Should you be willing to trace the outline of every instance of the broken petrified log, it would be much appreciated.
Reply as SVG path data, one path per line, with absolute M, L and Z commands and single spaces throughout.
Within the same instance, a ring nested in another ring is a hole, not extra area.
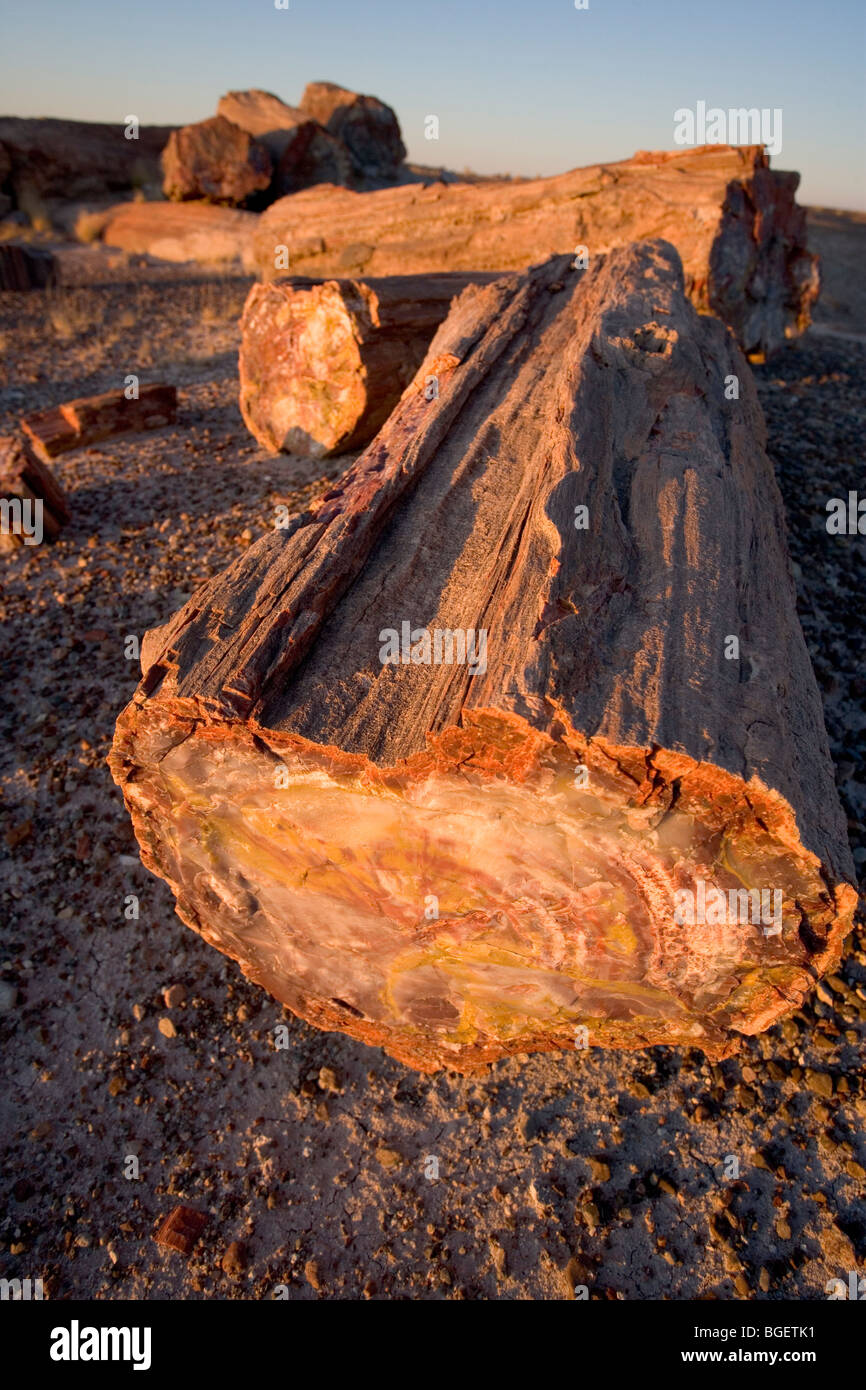
M 161 428 L 175 420 L 178 394 L 172 385 L 154 384 L 141 386 L 137 397 L 128 398 L 124 390 L 116 390 L 64 403 L 57 407 L 22 417 L 21 424 L 36 451 L 47 460 L 76 448 L 87 446 L 116 435 Z
M 275 171 L 267 194 L 271 200 L 320 183 L 348 184 L 352 173 L 348 151 L 339 138 L 298 108 L 289 107 L 273 94 L 256 89 L 227 93 L 219 102 L 217 112 L 259 140 L 269 150 Z
M 66 495 L 49 470 L 36 456 L 27 442 L 13 435 L 0 437 L 0 548 L 7 550 L 17 549 L 20 545 L 36 545 L 45 538 L 54 539 L 70 518 L 69 507 Z
M 366 444 L 384 423 L 424 359 L 436 329 L 446 316 L 454 297 L 471 283 L 485 283 L 496 278 L 495 273 L 446 273 L 423 276 L 400 276 L 381 279 L 317 281 L 301 277 L 254 285 L 247 298 L 241 321 L 242 338 L 239 356 L 240 409 L 248 429 L 266 449 L 316 457 L 348 451 Z
M 56 259 L 48 250 L 23 246 L 14 243 L 0 244 L 0 290 L 11 291 L 26 291 L 48 287 L 56 278 Z
M 795 609 L 782 512 L 751 372 L 723 324 L 688 305 L 677 252 L 660 240 L 617 249 L 580 275 L 567 257 L 463 293 L 435 337 L 427 359 L 384 428 L 332 492 L 252 547 L 142 644 L 143 680 L 118 724 L 110 764 L 131 813 L 145 864 L 171 884 L 181 917 L 299 1015 L 321 1028 L 340 1029 L 421 1068 L 473 1069 L 507 1054 L 575 1046 L 694 1045 L 721 1056 L 798 1006 L 817 977 L 836 966 L 854 909 L 853 871 L 817 691 Z M 728 377 L 740 379 L 739 400 L 725 399 Z M 422 388 L 430 374 L 440 383 L 432 401 Z
M 819 286 L 816 258 L 807 251 L 805 211 L 795 203 L 798 174 L 771 171 L 763 147 L 706 146 L 696 149 L 637 155 L 623 162 L 578 169 L 556 177 L 519 183 L 407 186 L 370 193 L 308 190 L 273 204 L 262 216 L 255 231 L 254 256 L 263 278 L 273 277 L 278 247 L 288 246 L 292 271 L 316 277 L 338 274 L 386 275 L 451 270 L 522 269 L 547 255 L 585 247 L 591 258 L 627 241 L 665 237 L 677 247 L 684 265 L 688 295 L 700 310 L 714 312 L 730 326 L 747 353 L 766 354 L 806 329 Z
M 211 263 L 238 261 L 252 269 L 252 236 L 258 220 L 256 213 L 207 203 L 132 202 L 118 205 L 107 213 L 100 237 L 105 244 L 135 254 L 146 254 L 165 261 Z
M 363 182 L 375 183 L 396 178 L 406 153 L 397 116 L 391 107 L 375 97 L 356 93 L 329 82 L 311 82 L 305 88 L 301 101 L 301 110 L 337 137 L 346 148 L 355 177 Z
M 202 199 L 217 203 L 238 206 L 269 187 L 273 170 L 271 157 L 266 147 L 247 132 L 220 115 L 172 131 L 162 156 L 164 176 L 163 189 L 168 199 L 175 201 Z

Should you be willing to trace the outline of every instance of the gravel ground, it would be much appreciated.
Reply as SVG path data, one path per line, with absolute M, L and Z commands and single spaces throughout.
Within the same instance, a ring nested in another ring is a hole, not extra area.
M 74 502 L 74 519 L 57 543 L 3 555 L 0 789 L 5 855 L 0 874 L 0 1039 L 8 1082 L 0 1106 L 4 1177 L 0 1277 L 42 1277 L 52 1298 L 251 1298 L 288 1297 L 491 1299 L 590 1298 L 824 1299 L 828 1282 L 866 1261 L 866 1085 L 861 1074 L 866 1023 L 866 935 L 854 933 L 844 965 L 799 1013 L 718 1066 L 697 1053 L 656 1048 L 642 1054 L 589 1053 L 508 1060 L 480 1079 L 417 1076 L 379 1051 L 294 1020 L 177 919 L 169 890 L 140 867 L 128 819 L 105 765 L 115 719 L 137 682 L 124 640 L 160 621 L 271 524 L 277 500 L 297 506 L 346 465 L 267 458 L 245 432 L 236 406 L 236 322 L 247 284 L 82 248 L 64 253 L 64 288 L 49 295 L 0 295 L 0 430 L 13 429 L 21 412 L 120 385 L 128 372 L 180 386 L 177 427 L 67 455 L 55 469 Z M 865 484 L 859 454 L 866 394 L 866 328 L 845 303 L 843 317 L 824 314 L 817 331 L 758 372 L 773 457 L 788 509 L 802 620 L 819 679 L 858 871 L 866 869 L 866 812 L 861 580 L 866 540 L 827 535 L 824 502 Z M 210 1217 L 190 1258 L 156 1246 L 154 1226 L 181 1202 Z M 288 1048 L 275 1049 L 275 1028 L 287 1025 Z M 139 919 L 124 917 L 130 895 L 139 899 Z

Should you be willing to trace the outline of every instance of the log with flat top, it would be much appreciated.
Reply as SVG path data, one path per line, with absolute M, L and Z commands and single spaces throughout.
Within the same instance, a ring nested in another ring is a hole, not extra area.
M 318 458 L 363 447 L 384 423 L 424 359 L 436 329 L 446 316 L 453 300 L 469 283 L 486 283 L 496 278 L 496 273 L 448 273 L 359 280 L 346 279 L 320 280 L 298 277 L 252 286 L 241 319 L 242 342 L 239 355 L 240 409 L 248 429 L 265 448 Z
M 364 193 L 332 188 L 313 188 L 276 201 L 255 223 L 253 254 L 263 278 L 273 277 L 288 249 L 292 272 L 312 276 L 384 276 L 447 271 L 524 269 L 553 253 L 568 253 L 584 246 L 591 258 L 630 241 L 665 237 L 676 246 L 684 264 L 687 292 L 699 310 L 713 312 L 732 328 L 745 352 L 764 355 L 805 330 L 819 286 L 817 260 L 807 249 L 805 211 L 794 199 L 800 175 L 772 170 L 762 146 L 710 146 L 666 152 L 640 152 L 629 160 L 575 169 L 556 177 L 527 181 L 402 187 Z
M 376 1044 L 420 1070 L 473 1070 L 510 1053 L 589 1046 L 695 1045 L 718 1057 L 798 1006 L 818 976 L 836 967 L 855 904 L 851 862 L 816 689 L 796 611 L 780 503 L 751 372 L 729 333 L 688 304 L 676 250 L 660 240 L 617 249 L 577 273 L 567 257 L 462 293 L 392 417 L 338 485 L 305 513 L 257 542 L 142 645 L 143 682 L 118 722 L 110 766 L 124 793 L 146 865 L 172 885 L 181 917 L 305 1020 Z

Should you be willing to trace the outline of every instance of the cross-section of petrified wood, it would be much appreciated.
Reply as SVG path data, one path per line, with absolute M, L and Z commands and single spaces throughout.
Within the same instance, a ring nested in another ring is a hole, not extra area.
M 299 277 L 252 286 L 241 319 L 242 341 L 239 355 L 240 409 L 248 429 L 266 449 L 319 457 L 355 449 L 367 443 L 384 423 L 423 360 L 435 332 L 447 314 L 454 297 L 470 283 L 489 283 L 495 273 L 447 273 L 364 280 L 338 279 L 322 281 Z
M 261 216 L 255 232 L 254 255 L 263 277 L 274 275 L 278 247 L 288 248 L 292 272 L 313 276 L 360 274 L 378 276 L 435 271 L 524 268 L 550 254 L 585 247 L 591 257 L 632 240 L 665 237 L 676 246 L 683 261 L 688 294 L 699 309 L 713 311 L 732 328 L 747 353 L 767 353 L 807 328 L 819 285 L 816 259 L 807 250 L 805 210 L 794 201 L 799 174 L 771 171 L 763 147 L 711 146 L 670 152 L 640 153 L 625 161 L 574 170 L 556 177 L 519 183 L 485 182 L 469 185 L 413 185 L 369 193 L 313 188 L 278 201 Z
M 679 257 L 667 242 L 617 248 L 582 276 L 557 257 L 526 274 L 464 291 L 392 417 L 337 487 L 288 527 L 260 540 L 142 644 L 143 682 L 118 722 L 111 765 L 131 813 L 145 863 L 173 886 L 181 917 L 297 1013 L 321 1028 L 341 1029 L 423 1069 L 471 1069 L 509 1053 L 571 1047 L 582 1025 L 592 1046 L 696 1045 L 719 1055 L 796 1007 L 819 975 L 836 965 L 853 912 L 852 868 L 814 680 L 795 610 L 780 497 L 764 447 L 764 426 L 749 368 L 721 322 L 698 314 L 685 298 Z M 683 893 L 699 906 L 712 892 L 778 903 L 778 920 L 684 921 Z M 725 378 L 739 377 L 739 399 L 726 399 Z M 436 375 L 439 396 L 428 400 L 422 383 Z
M 0 548 L 10 550 L 22 545 L 38 544 L 44 539 L 54 539 L 70 518 L 67 497 L 48 468 L 38 458 L 25 440 L 11 434 L 0 438 Z
M 140 387 L 138 397 L 128 398 L 124 390 L 117 390 L 71 401 L 49 410 L 32 413 L 22 418 L 22 427 L 41 456 L 49 459 L 76 448 L 90 445 L 116 435 L 164 427 L 175 420 L 177 403 L 176 388 L 171 385 L 155 384 Z

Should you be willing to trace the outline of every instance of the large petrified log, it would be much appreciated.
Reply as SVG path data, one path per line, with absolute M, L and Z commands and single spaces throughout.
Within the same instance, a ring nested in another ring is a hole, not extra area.
M 763 147 L 712 146 L 661 153 L 641 153 L 626 161 L 575 170 L 557 177 L 520 183 L 407 186 L 370 193 L 307 190 L 276 202 L 262 215 L 255 233 L 254 256 L 263 278 L 273 277 L 279 247 L 288 247 L 292 272 L 314 276 L 359 274 L 381 276 L 432 271 L 523 268 L 549 254 L 584 247 L 591 258 L 627 241 L 664 237 L 677 247 L 685 268 L 687 292 L 700 311 L 713 311 L 729 325 L 747 353 L 765 354 L 805 329 L 819 285 L 816 259 L 807 250 L 804 209 L 795 203 L 798 174 L 771 171 Z
M 161 156 L 164 175 L 163 188 L 167 198 L 176 201 L 201 199 L 234 206 L 241 205 L 270 186 L 273 169 L 271 157 L 265 145 L 224 117 L 220 115 L 173 131 Z
M 367 443 L 384 423 L 424 359 L 435 331 L 447 315 L 453 299 L 470 283 L 484 283 L 496 278 L 495 273 L 446 273 L 423 276 L 400 276 L 381 279 L 320 281 L 299 277 L 252 286 L 241 319 L 242 340 L 239 355 L 240 409 L 248 429 L 266 449 L 316 457 L 353 450 Z
M 32 450 L 27 442 L 14 435 L 0 436 L 0 549 L 11 550 L 40 543 L 46 538 L 53 540 L 70 518 L 68 500 L 63 490 L 50 471 Z
M 780 495 L 763 446 L 764 426 L 749 368 L 725 327 L 686 302 L 679 258 L 667 242 L 618 248 L 580 275 L 567 257 L 464 293 L 437 334 L 424 365 L 385 427 L 336 488 L 305 513 L 258 542 L 142 644 L 143 682 L 119 720 L 111 759 L 148 866 L 172 885 L 181 917 L 290 1008 L 319 1027 L 343 1030 L 421 1068 L 473 1069 L 505 1054 L 573 1046 L 695 1045 L 720 1055 L 798 1006 L 816 977 L 836 965 L 855 905 L 851 863 L 814 680 L 795 610 Z M 432 400 L 422 385 L 432 374 L 440 386 Z

